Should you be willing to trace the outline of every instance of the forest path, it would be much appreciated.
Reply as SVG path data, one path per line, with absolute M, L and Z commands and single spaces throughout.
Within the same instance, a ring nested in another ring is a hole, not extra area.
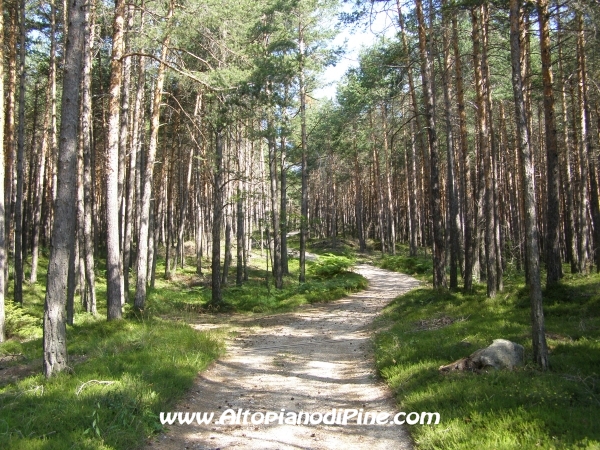
M 371 345 L 372 321 L 393 298 L 419 285 L 415 278 L 367 265 L 357 265 L 354 270 L 370 280 L 367 289 L 334 302 L 311 305 L 291 313 L 232 320 L 238 334 L 229 342 L 227 355 L 200 374 L 190 394 L 171 411 L 214 413 L 213 424 L 175 424 L 151 442 L 149 448 L 175 449 L 410 449 L 413 445 L 404 425 L 358 425 L 355 419 L 348 420 L 348 425 L 280 425 L 276 423 L 251 425 L 251 414 L 258 412 L 289 412 L 328 413 L 333 409 L 363 409 L 363 413 L 380 411 L 395 414 L 396 406 L 392 394 L 376 375 Z M 227 409 L 250 411 L 246 424 L 232 425 L 214 424 Z

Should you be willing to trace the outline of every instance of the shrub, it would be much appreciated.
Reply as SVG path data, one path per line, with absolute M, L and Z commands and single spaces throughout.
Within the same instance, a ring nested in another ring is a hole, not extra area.
M 380 265 L 382 268 L 394 271 L 405 273 L 411 275 L 418 275 L 427 276 L 432 275 L 433 271 L 432 262 L 430 258 L 418 257 L 394 256 L 385 255 L 382 259 Z
M 32 337 L 41 337 L 41 326 L 42 320 L 31 315 L 24 311 L 21 306 L 11 301 L 7 301 L 5 304 L 5 312 L 6 316 L 5 323 L 6 337 L 8 338 L 15 337 L 20 339 L 24 339 Z
M 319 257 L 318 262 L 311 268 L 315 277 L 322 278 L 329 278 L 334 277 L 346 271 L 354 264 L 354 260 L 350 258 L 342 256 L 339 256 L 328 253 Z

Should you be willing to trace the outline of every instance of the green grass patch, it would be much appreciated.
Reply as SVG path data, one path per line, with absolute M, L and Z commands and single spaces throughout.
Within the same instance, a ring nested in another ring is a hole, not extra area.
M 23 449 L 56 449 L 75 448 L 88 449 L 139 448 L 148 436 L 160 430 L 159 412 L 167 410 L 191 387 L 196 374 L 223 351 L 222 335 L 196 332 L 185 324 L 155 319 L 140 321 L 130 320 L 107 322 L 103 320 L 80 316 L 76 324 L 68 329 L 68 351 L 72 362 L 72 373 L 63 373 L 47 381 L 40 373 L 0 388 L 0 448 Z M 41 340 L 36 339 L 20 344 L 12 342 L 10 346 L 1 346 L 0 351 L 20 352 L 41 366 Z
M 396 250 L 398 254 L 394 255 L 383 254 L 378 258 L 374 259 L 373 263 L 379 267 L 389 270 L 403 273 L 414 277 L 420 280 L 430 282 L 433 278 L 433 263 L 431 255 L 427 255 L 424 251 L 420 251 L 416 256 L 409 256 L 409 246 L 398 244 Z
M 224 351 L 225 330 L 199 333 L 187 325 L 187 320 L 198 321 L 198 313 L 206 311 L 205 306 L 210 298 L 210 273 L 199 278 L 192 261 L 183 269 L 177 269 L 168 281 L 164 275 L 164 263 L 159 260 L 155 288 L 150 290 L 144 315 L 133 314 L 130 303 L 124 306 L 125 320 L 106 322 L 106 284 L 100 263 L 97 280 L 98 314 L 96 319 L 83 311 L 78 300 L 75 305 L 75 324 L 67 328 L 67 338 L 70 369 L 48 380 L 41 375 L 42 359 L 42 320 L 44 305 L 47 260 L 43 258 L 37 283 L 24 285 L 24 307 L 12 304 L 10 289 L 6 304 L 8 340 L 0 345 L 0 367 L 12 373 L 11 377 L 0 377 L 0 448 L 21 449 L 125 449 L 142 447 L 147 438 L 162 429 L 158 413 L 169 410 L 190 389 L 197 374 Z M 348 271 L 352 262 L 350 258 L 330 255 L 317 262 L 307 261 L 307 283 L 297 282 L 299 267 L 297 259 L 290 259 L 290 276 L 285 277 L 283 290 L 275 290 L 272 277 L 266 270 L 266 259 L 254 254 L 248 280 L 241 286 L 235 286 L 235 267 L 231 270 L 228 284 L 224 289 L 224 299 L 234 310 L 242 312 L 273 312 L 290 310 L 304 304 L 338 299 L 349 293 L 366 287 L 366 278 Z
M 409 428 L 419 449 L 485 449 L 544 448 L 553 449 L 600 448 L 600 337 L 600 276 L 566 276 L 563 282 L 545 293 L 546 328 L 549 348 L 551 370 L 542 374 L 531 362 L 530 314 L 528 296 L 521 277 L 509 271 L 505 280 L 505 290 L 492 299 L 485 297 L 485 286 L 477 285 L 474 292 L 469 295 L 428 288 L 417 289 L 399 297 L 387 307 L 377 324 L 380 330 L 375 339 L 377 368 L 395 393 L 402 411 L 438 411 L 442 417 L 439 425 L 416 425 Z M 526 365 L 513 371 L 492 371 L 478 374 L 457 372 L 441 374 L 438 368 L 490 344 L 496 338 L 508 339 L 525 346 Z
M 319 255 L 331 255 L 342 256 L 350 258 L 353 258 L 359 246 L 358 241 L 348 238 L 339 238 L 334 240 L 330 238 L 324 239 L 316 239 L 312 238 L 307 243 L 307 247 L 310 252 Z
M 298 283 L 299 263 L 298 259 L 289 259 L 290 275 L 284 277 L 283 289 L 275 289 L 272 275 L 266 271 L 266 262 L 255 254 L 252 260 L 253 267 L 249 271 L 249 279 L 240 286 L 235 285 L 235 267 L 230 273 L 227 286 L 223 290 L 223 299 L 229 310 L 254 313 L 268 313 L 288 311 L 299 306 L 310 303 L 332 301 L 343 297 L 349 293 L 364 289 L 367 285 L 366 279 L 360 275 L 349 271 L 354 260 L 347 257 L 331 255 L 321 256 L 317 262 L 307 261 L 307 282 Z M 156 287 L 149 292 L 147 308 L 151 314 L 168 315 L 176 314 L 181 315 L 209 312 L 207 305 L 211 297 L 210 274 L 200 278 L 195 274 L 193 267 L 189 266 L 170 280 L 157 279 Z
M 8 340 L 0 345 L 0 416 L 0 448 L 31 449 L 89 448 L 93 449 L 140 448 L 147 437 L 161 429 L 158 414 L 178 401 L 192 385 L 197 373 L 224 351 L 225 332 L 198 333 L 182 321 L 163 320 L 147 314 L 142 321 L 129 313 L 130 305 L 124 305 L 126 320 L 106 322 L 106 285 L 101 264 L 97 275 L 98 318 L 83 312 L 77 295 L 75 306 L 75 325 L 66 327 L 70 370 L 47 381 L 42 374 L 42 320 L 44 305 L 47 259 L 43 257 L 40 265 L 38 283 L 24 285 L 24 303 L 22 307 L 12 302 L 12 281 L 6 300 L 6 320 Z

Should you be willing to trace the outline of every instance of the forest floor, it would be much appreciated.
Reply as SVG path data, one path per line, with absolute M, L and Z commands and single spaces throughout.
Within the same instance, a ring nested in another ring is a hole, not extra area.
M 360 263 L 354 270 L 368 279 L 369 288 L 334 302 L 307 305 L 293 312 L 259 317 L 229 316 L 226 326 L 233 326 L 236 331 L 229 342 L 227 355 L 214 363 L 198 376 L 190 393 L 171 411 L 215 413 L 212 424 L 172 424 L 148 444 L 151 449 L 228 449 L 233 448 L 256 449 L 403 449 L 412 448 L 412 441 L 404 425 L 357 425 L 354 418 L 345 425 L 289 425 L 276 423 L 252 425 L 249 415 L 246 425 L 221 425 L 215 423 L 225 410 L 280 413 L 283 409 L 286 418 L 289 412 L 327 413 L 334 409 L 362 409 L 363 413 L 378 412 L 396 413 L 396 403 L 391 392 L 377 376 L 372 349 L 373 320 L 387 304 L 399 295 L 417 286 L 421 283 L 411 277 Z M 219 325 L 196 324 L 195 328 L 202 331 Z

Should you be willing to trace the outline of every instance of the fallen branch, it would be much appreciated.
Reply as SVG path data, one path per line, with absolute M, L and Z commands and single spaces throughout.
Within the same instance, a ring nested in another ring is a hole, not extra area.
M 114 381 L 107 381 L 95 380 L 91 380 L 89 381 L 81 384 L 77 390 L 76 391 L 76 395 L 79 396 L 83 389 L 89 385 L 92 384 L 110 385 L 116 382 Z

